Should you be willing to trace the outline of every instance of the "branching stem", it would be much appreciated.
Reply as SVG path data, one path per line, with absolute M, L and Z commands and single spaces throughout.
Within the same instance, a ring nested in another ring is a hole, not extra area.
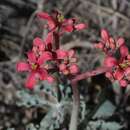
M 70 130 L 77 130 L 78 120 L 78 114 L 80 102 L 80 98 L 78 89 L 77 85 L 78 81 L 89 78 L 90 77 L 101 74 L 106 72 L 111 71 L 111 68 L 107 67 L 100 67 L 95 70 L 89 71 L 88 71 L 84 73 L 77 75 L 73 80 L 72 78 L 71 82 L 73 93 L 73 107 L 72 111 L 70 124 L 69 129 Z

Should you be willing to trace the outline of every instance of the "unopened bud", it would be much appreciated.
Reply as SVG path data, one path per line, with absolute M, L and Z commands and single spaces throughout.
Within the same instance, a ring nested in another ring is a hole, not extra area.
M 66 65 L 64 64 L 60 64 L 59 67 L 60 71 L 62 71 L 66 69 Z
M 70 66 L 69 69 L 71 74 L 77 74 L 79 71 L 79 67 L 75 64 L 74 64 Z
M 101 38 L 105 41 L 107 41 L 109 39 L 109 35 L 107 31 L 108 30 L 103 29 L 101 31 Z
M 119 47 L 123 45 L 125 42 L 124 38 L 120 38 L 122 37 L 118 38 L 117 43 L 118 48 Z

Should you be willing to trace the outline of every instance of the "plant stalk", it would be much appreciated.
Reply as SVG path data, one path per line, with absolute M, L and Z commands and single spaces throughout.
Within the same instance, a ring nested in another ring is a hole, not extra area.
M 89 71 L 88 71 L 84 73 L 78 75 L 73 79 L 71 80 L 71 84 L 73 92 L 73 106 L 72 110 L 71 119 L 70 123 L 69 130 L 77 130 L 78 122 L 79 107 L 80 105 L 80 98 L 78 89 L 77 85 L 78 81 L 89 78 L 90 77 L 100 74 L 107 72 L 112 70 L 112 68 L 106 67 L 100 67 L 95 70 Z
M 78 119 L 79 109 L 80 102 L 79 91 L 78 90 L 77 83 L 73 82 L 75 83 L 72 82 L 73 97 L 73 106 L 72 110 L 71 119 L 70 123 L 69 130 L 77 130 Z

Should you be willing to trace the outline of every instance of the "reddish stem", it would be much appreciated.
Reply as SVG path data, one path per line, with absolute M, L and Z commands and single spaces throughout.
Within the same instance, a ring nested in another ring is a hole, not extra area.
M 95 70 L 89 71 L 88 71 L 84 73 L 78 75 L 73 79 L 71 81 L 72 84 L 74 84 L 81 80 L 94 76 L 107 72 L 112 70 L 112 68 L 108 67 L 100 67 Z
M 80 97 L 78 90 L 77 84 L 78 82 L 79 81 L 83 79 L 85 79 L 89 77 L 97 75 L 103 73 L 107 72 L 112 70 L 112 68 L 106 67 L 100 67 L 96 69 L 97 70 L 88 71 L 79 75 L 77 75 L 73 80 L 72 78 L 71 82 L 73 93 L 73 107 L 72 111 L 70 124 L 69 129 L 70 130 L 77 130 L 78 114 L 79 112 L 77 111 L 79 111 Z
M 57 32 L 53 32 L 54 40 L 55 45 L 54 43 L 55 46 L 55 49 L 59 49 L 60 44 L 59 31 L 59 29 Z

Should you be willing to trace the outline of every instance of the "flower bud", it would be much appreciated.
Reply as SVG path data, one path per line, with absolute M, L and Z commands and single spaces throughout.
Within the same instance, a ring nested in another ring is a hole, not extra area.
M 122 87 L 126 87 L 128 84 L 129 83 L 125 80 L 120 80 L 119 82 L 121 86 Z
M 94 44 L 94 47 L 99 49 L 103 49 L 104 47 L 104 45 L 100 42 L 101 43 Z
M 110 79 L 113 78 L 112 74 L 110 72 L 106 72 L 105 75 L 106 77 Z
M 109 45 L 111 49 L 115 49 L 116 47 L 114 39 L 111 37 L 109 39 Z
M 120 53 L 121 57 L 126 57 L 127 56 L 129 52 L 128 51 L 128 47 L 127 47 L 124 45 L 120 47 Z
M 75 74 L 79 72 L 79 67 L 75 64 L 74 64 L 70 66 L 69 69 L 71 74 Z
M 117 43 L 118 48 L 119 47 L 123 45 L 125 42 L 124 38 L 120 38 L 122 37 L 118 38 Z
M 107 41 L 109 39 L 109 35 L 107 31 L 108 30 L 103 29 L 101 31 L 101 38 L 105 41 Z
M 59 67 L 60 71 L 62 71 L 66 69 L 66 65 L 64 64 L 60 64 Z
M 56 51 L 57 57 L 59 59 L 65 59 L 67 56 L 67 52 L 63 50 L 60 50 L 60 49 Z
M 75 29 L 79 31 L 80 30 L 82 30 L 86 28 L 87 26 L 88 25 L 82 23 L 80 24 L 75 25 Z
M 70 57 L 74 57 L 75 55 L 75 51 L 72 49 L 68 51 L 69 58 Z

